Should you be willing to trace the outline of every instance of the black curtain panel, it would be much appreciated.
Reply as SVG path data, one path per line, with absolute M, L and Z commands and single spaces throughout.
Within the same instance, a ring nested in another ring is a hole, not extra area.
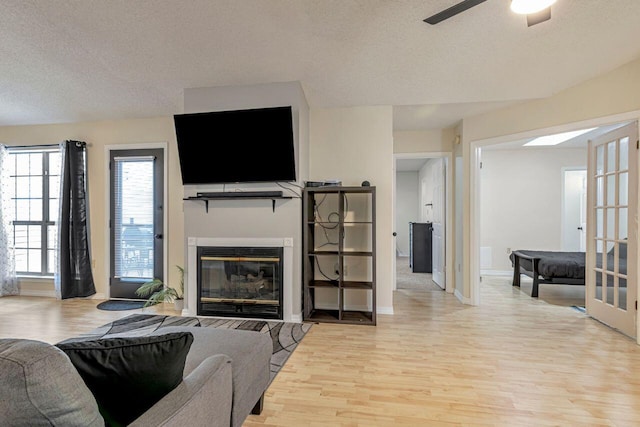
M 59 229 L 59 249 L 58 294 L 61 299 L 90 296 L 96 293 L 91 267 L 88 220 L 88 205 L 86 171 L 86 142 L 68 140 L 63 143 L 63 160 L 61 176 L 61 187 Z

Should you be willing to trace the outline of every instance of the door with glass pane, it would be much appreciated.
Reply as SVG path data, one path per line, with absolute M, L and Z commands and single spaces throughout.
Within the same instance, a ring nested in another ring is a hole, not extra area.
M 110 258 L 110 298 L 142 299 L 134 293 L 140 285 L 155 278 L 163 280 L 163 174 L 163 149 L 138 149 L 134 150 L 110 150 Z
M 587 254 L 587 286 L 586 305 L 587 313 L 593 317 L 631 337 L 636 337 L 637 270 L 636 266 L 637 252 L 637 183 L 637 155 L 638 123 L 632 123 L 602 136 L 589 142 L 589 161 L 588 174 L 589 178 L 588 201 L 589 208 L 587 222 L 588 231 Z

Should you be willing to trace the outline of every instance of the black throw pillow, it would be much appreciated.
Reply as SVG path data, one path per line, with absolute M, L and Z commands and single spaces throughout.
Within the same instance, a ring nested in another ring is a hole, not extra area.
M 132 422 L 177 386 L 181 382 L 186 358 L 194 336 L 189 332 L 179 332 L 153 336 L 113 338 L 55 344 L 66 353 L 97 401 L 100 412 L 108 426 L 124 426 Z

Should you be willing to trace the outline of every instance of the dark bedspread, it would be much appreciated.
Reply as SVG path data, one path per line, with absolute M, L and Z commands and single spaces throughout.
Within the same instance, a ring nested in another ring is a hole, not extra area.
M 581 279 L 585 279 L 586 261 L 586 257 L 584 252 L 537 251 L 533 250 L 517 250 L 522 254 L 533 257 L 540 258 L 538 265 L 539 274 L 544 278 L 548 280 L 562 278 Z M 627 270 L 626 245 L 620 245 L 625 247 L 619 258 L 619 272 L 625 275 Z M 526 270 L 532 271 L 532 261 L 520 258 L 520 266 Z M 607 253 L 607 265 L 609 270 L 612 270 L 613 260 L 613 253 Z M 601 268 L 603 258 L 601 252 L 596 255 L 596 266 Z M 513 253 L 509 255 L 513 266 L 514 260 Z
M 586 257 L 584 252 L 561 252 L 547 251 L 517 250 L 523 254 L 529 256 L 540 258 L 538 265 L 538 271 L 545 279 L 558 278 L 562 278 L 585 279 Z M 520 266 L 526 270 L 532 271 L 533 269 L 531 260 L 520 258 Z M 509 255 L 513 265 L 514 259 L 514 253 Z

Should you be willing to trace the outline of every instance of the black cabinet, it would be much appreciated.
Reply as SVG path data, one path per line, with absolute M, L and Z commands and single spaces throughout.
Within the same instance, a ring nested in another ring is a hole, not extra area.
M 410 267 L 412 272 L 417 273 L 432 273 L 432 242 L 433 226 L 431 222 L 423 223 L 410 222 L 409 236 L 410 242 Z

